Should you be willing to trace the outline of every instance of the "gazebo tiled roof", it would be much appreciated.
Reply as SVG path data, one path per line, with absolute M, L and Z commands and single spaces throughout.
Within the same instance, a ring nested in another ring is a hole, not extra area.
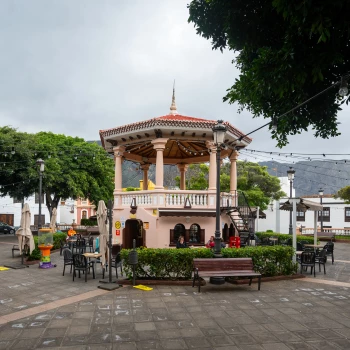
M 125 149 L 125 157 L 130 160 L 145 159 L 149 160 L 155 159 L 155 151 L 151 142 L 157 138 L 163 138 L 168 139 L 164 153 L 164 159 L 171 159 L 170 163 L 188 159 L 198 158 L 198 161 L 206 161 L 209 156 L 208 148 L 205 143 L 213 140 L 213 127 L 217 124 L 216 120 L 192 117 L 183 115 L 178 113 L 175 103 L 175 96 L 173 91 L 172 103 L 169 114 L 138 122 L 128 124 L 109 129 L 99 131 L 102 145 L 108 152 L 112 152 L 114 146 L 123 146 Z M 225 137 L 225 145 L 232 150 L 246 147 L 252 140 L 242 132 L 226 121 L 223 123 L 227 129 Z M 223 152 L 228 154 L 227 150 Z

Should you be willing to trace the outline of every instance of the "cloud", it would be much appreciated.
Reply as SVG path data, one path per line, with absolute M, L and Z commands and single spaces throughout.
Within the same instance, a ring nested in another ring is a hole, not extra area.
M 100 138 L 97 131 L 166 114 L 170 106 L 173 80 L 176 79 L 176 97 L 178 109 L 182 114 L 211 119 L 225 119 L 246 133 L 265 123 L 263 119 L 255 119 L 247 112 L 237 114 L 237 106 L 222 102 L 222 97 L 238 75 L 238 71 L 231 62 L 234 57 L 232 52 L 213 51 L 209 41 L 197 35 L 193 25 L 188 23 L 187 1 L 179 0 L 98 1 L 92 0 L 38 0 L 24 1 L 2 0 L 0 4 L 0 73 L 2 83 L 0 87 L 0 116 L 2 125 L 12 125 L 22 131 L 37 132 L 42 130 L 82 137 L 89 140 Z M 315 140 L 310 132 L 290 138 L 290 145 L 285 149 L 316 151 L 324 152 L 346 150 L 345 131 L 343 136 L 330 140 Z M 266 128 L 253 135 L 252 148 L 270 150 L 275 144 Z M 340 114 L 341 130 L 349 130 L 348 107 Z

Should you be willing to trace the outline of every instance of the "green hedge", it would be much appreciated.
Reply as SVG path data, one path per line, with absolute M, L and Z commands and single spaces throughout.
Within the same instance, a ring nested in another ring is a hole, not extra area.
M 275 244 L 280 244 L 285 243 L 288 239 L 292 239 L 292 236 L 288 234 L 284 234 L 271 232 L 270 231 L 268 232 L 256 232 L 255 235 L 261 240 L 266 237 L 268 238 L 273 237 L 278 239 L 278 242 Z M 314 237 L 312 236 L 298 235 L 295 237 L 297 238 L 297 242 L 302 241 L 307 241 L 309 245 L 314 243 Z
M 97 226 L 97 220 L 87 219 L 81 219 L 81 225 L 84 226 Z
M 136 274 L 138 278 L 173 279 L 190 279 L 192 274 L 193 262 L 193 258 L 214 258 L 213 251 L 207 248 L 191 249 L 161 249 L 145 248 L 143 249 L 137 249 L 138 255 L 138 264 L 136 267 Z M 292 261 L 293 251 L 293 247 L 277 246 L 266 247 L 247 247 L 243 249 L 236 249 L 228 248 L 222 249 L 222 253 L 223 257 L 251 257 L 257 272 L 261 272 L 264 276 L 284 275 L 289 275 L 296 272 L 297 266 Z M 121 256 L 124 261 L 123 267 L 128 278 L 132 278 L 132 265 L 128 265 L 128 255 L 130 250 L 122 249 Z
M 65 239 L 66 239 L 67 235 L 67 234 L 62 232 L 58 232 L 54 234 L 53 235 L 53 248 L 51 249 L 60 249 L 60 242 Z M 38 247 L 38 236 L 34 236 L 35 249 L 33 250 L 31 254 L 28 258 L 28 260 L 39 260 L 41 257 L 41 252 Z

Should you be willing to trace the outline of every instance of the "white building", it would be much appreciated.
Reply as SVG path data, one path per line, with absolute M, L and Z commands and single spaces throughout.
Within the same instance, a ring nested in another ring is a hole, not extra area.
M 21 212 L 22 206 L 22 202 L 8 196 L 0 197 L 0 221 L 8 224 L 14 226 L 20 226 Z M 65 223 L 70 224 L 76 220 L 76 210 L 73 209 L 77 207 L 74 200 L 66 200 L 65 202 L 61 202 L 57 209 L 57 223 Z M 28 203 L 31 211 L 31 225 L 37 225 L 38 221 L 39 213 L 39 205 L 38 196 L 32 196 L 25 198 L 24 203 Z M 42 199 L 41 212 L 42 218 L 41 223 L 46 224 L 50 222 L 50 214 L 46 206 L 44 195 Z
M 322 203 L 324 207 L 323 214 L 323 228 L 325 229 L 332 228 L 332 231 L 338 231 L 340 235 L 350 229 L 350 204 L 345 204 L 343 200 L 333 198 L 333 196 L 325 193 L 322 198 Z M 262 219 L 256 220 L 256 231 L 261 231 L 272 230 L 279 233 L 289 233 L 290 215 L 289 211 L 280 210 L 280 204 L 288 200 L 288 198 L 281 198 L 280 201 L 274 201 L 269 205 L 268 209 L 263 212 L 266 214 L 266 219 Z M 306 212 L 297 212 L 296 225 L 298 229 L 300 228 L 304 229 L 314 227 L 314 211 L 308 211 Z M 282 190 L 289 195 L 290 191 L 290 184 L 287 177 L 280 178 Z M 315 195 L 305 196 L 301 196 L 303 199 L 315 202 L 320 204 L 320 196 L 316 193 Z M 321 226 L 321 213 L 319 213 L 318 224 L 319 230 Z M 295 197 L 295 191 L 293 187 L 292 192 L 293 197 Z

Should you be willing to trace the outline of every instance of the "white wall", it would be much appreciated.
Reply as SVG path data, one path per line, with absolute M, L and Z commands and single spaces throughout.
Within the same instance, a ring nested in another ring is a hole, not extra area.
M 0 197 L 0 214 L 14 214 L 14 226 L 20 226 L 21 212 L 22 207 L 21 203 L 13 203 L 13 199 L 10 196 Z M 31 214 L 31 224 L 34 225 L 34 215 L 39 215 L 39 204 L 34 202 L 36 197 L 32 196 L 25 199 L 24 203 L 28 203 L 30 208 Z M 44 203 L 42 203 L 41 210 L 42 215 L 45 215 L 45 223 L 50 223 L 50 216 L 44 200 Z M 58 210 L 57 218 L 58 222 L 60 219 L 60 214 Z
M 77 208 L 76 201 L 75 201 L 71 199 L 67 199 L 64 204 L 59 204 L 60 217 L 60 221 L 56 221 L 59 223 L 70 225 L 74 222 L 78 222 L 76 221 L 77 213 Z M 72 214 L 71 210 L 72 211 L 74 212 Z

